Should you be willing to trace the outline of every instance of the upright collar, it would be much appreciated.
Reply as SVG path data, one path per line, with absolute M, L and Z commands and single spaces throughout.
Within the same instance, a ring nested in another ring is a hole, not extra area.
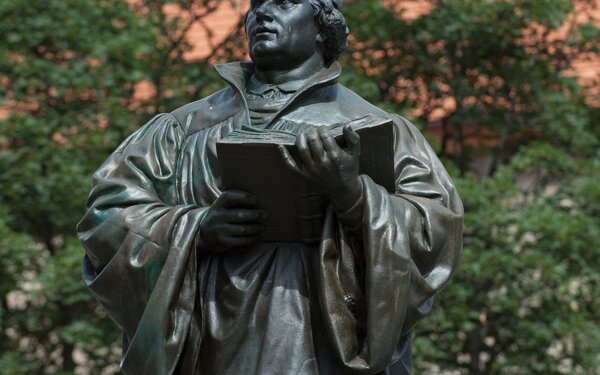
M 255 70 L 253 62 L 241 61 L 228 63 L 215 65 L 214 67 L 220 76 L 235 89 L 241 93 L 245 91 L 247 83 L 253 75 Z M 335 62 L 328 67 L 321 70 L 306 80 L 301 87 L 294 87 L 294 90 L 303 91 L 319 85 L 335 81 L 341 75 L 341 65 L 337 62 Z M 284 83 L 285 84 L 276 85 L 287 89 L 289 85 Z
M 245 62 L 239 61 L 230 63 L 215 65 L 216 71 L 237 93 L 243 100 L 246 111 L 248 113 L 248 107 L 245 96 L 245 90 L 247 83 L 255 71 L 253 62 Z M 303 86 L 298 89 L 282 109 L 278 113 L 274 115 L 268 126 L 270 126 L 297 98 L 313 89 L 333 82 L 337 80 L 341 73 L 341 66 L 337 61 L 330 65 L 330 66 L 319 71 L 305 81 Z M 249 120 L 249 112 L 248 114 L 248 122 Z

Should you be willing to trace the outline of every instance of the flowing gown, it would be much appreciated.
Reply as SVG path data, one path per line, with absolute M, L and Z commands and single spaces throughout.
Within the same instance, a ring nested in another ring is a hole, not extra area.
M 393 195 L 362 174 L 363 196 L 359 205 L 339 216 L 330 206 L 325 213 L 321 241 L 313 245 L 294 243 L 263 243 L 217 255 L 205 254 L 196 247 L 197 228 L 208 208 L 221 192 L 216 142 L 232 130 L 250 122 L 241 90 L 253 66 L 236 63 L 217 68 L 231 87 L 169 114 L 158 115 L 123 142 L 95 174 L 87 211 L 77 230 L 86 252 L 84 259 L 84 280 L 124 332 L 123 372 L 130 374 L 409 374 L 410 334 L 414 324 L 431 310 L 431 297 L 446 284 L 458 264 L 462 242 L 462 204 L 445 170 L 417 128 L 399 116 L 388 115 L 335 82 L 340 68 L 335 65 L 313 77 L 270 126 L 276 128 L 295 116 L 320 126 L 374 112 L 394 118 L 396 191 Z M 359 223 L 351 229 L 348 223 Z

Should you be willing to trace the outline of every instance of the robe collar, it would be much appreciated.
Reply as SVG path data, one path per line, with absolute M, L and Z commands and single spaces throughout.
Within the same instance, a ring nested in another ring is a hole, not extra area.
M 238 95 L 242 98 L 247 115 L 249 124 L 249 112 L 245 92 L 248 83 L 255 71 L 254 64 L 250 62 L 239 61 L 230 63 L 215 65 L 215 69 L 222 79 L 226 81 Z M 288 101 L 272 118 L 267 126 L 269 127 L 300 97 L 311 92 L 320 87 L 336 82 L 341 73 L 341 67 L 338 62 L 334 62 L 328 67 L 322 69 L 304 81 L 302 86 L 296 91 Z
M 286 82 L 279 84 L 270 84 L 259 80 L 254 73 L 247 82 L 246 85 L 246 91 L 253 94 L 258 95 L 262 95 L 265 91 L 270 90 L 274 90 L 282 92 L 287 94 L 291 94 L 299 90 L 304 87 L 306 83 L 310 78 Z

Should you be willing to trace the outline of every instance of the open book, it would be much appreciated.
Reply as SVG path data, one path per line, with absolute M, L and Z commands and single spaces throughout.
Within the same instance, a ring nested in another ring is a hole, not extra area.
M 263 236 L 263 241 L 294 242 L 314 242 L 320 240 L 324 213 L 327 203 L 320 193 L 301 177 L 288 169 L 277 146 L 285 145 L 293 156 L 297 155 L 295 148 L 296 135 L 291 132 L 267 129 L 244 128 L 235 130 L 217 142 L 217 151 L 222 177 L 222 185 L 225 190 L 244 190 L 256 195 L 258 207 L 265 210 L 269 213 L 267 228 Z M 361 151 L 360 160 L 360 173 L 368 175 L 377 183 L 392 193 L 395 188 L 394 165 L 394 147 L 393 124 L 391 119 L 371 114 L 348 123 L 360 136 Z M 343 128 L 346 123 L 330 125 L 331 132 L 340 146 L 344 146 Z M 295 124 L 299 127 L 306 127 L 308 124 Z

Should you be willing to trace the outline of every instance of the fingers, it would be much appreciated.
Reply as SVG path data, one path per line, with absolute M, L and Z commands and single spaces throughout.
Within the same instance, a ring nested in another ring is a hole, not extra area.
M 343 129 L 344 142 L 346 145 L 346 149 L 342 149 L 333 137 L 329 128 L 324 126 L 316 128 L 311 128 L 307 131 L 298 135 L 296 146 L 298 150 L 300 159 L 303 165 L 309 169 L 317 163 L 328 164 L 330 160 L 337 160 L 345 151 L 352 155 L 360 154 L 360 136 L 350 126 L 346 125 Z
M 285 146 L 279 145 L 278 148 L 281 154 L 285 164 L 288 168 L 289 169 L 294 172 L 300 174 L 302 174 L 301 168 L 299 167 L 297 162 L 296 161 L 289 152 L 287 148 Z
M 244 191 L 238 190 L 229 190 L 222 193 L 213 204 L 213 207 L 218 208 L 247 208 L 252 209 L 256 207 L 256 197 L 252 194 Z
M 314 164 L 308 140 L 307 133 L 300 133 L 296 140 L 296 147 L 301 164 L 307 169 L 311 169 L 314 168 Z
M 280 147 L 280 151 L 288 168 L 304 177 L 316 186 L 326 190 L 331 186 L 337 186 L 347 179 L 346 174 L 357 169 L 358 157 L 360 153 L 360 136 L 347 125 L 343 130 L 343 142 L 347 145 L 343 150 L 339 145 L 327 126 L 309 128 L 297 136 L 296 143 L 297 157 L 292 157 L 287 149 Z
M 311 128 L 305 135 L 307 140 L 308 148 L 310 151 L 311 156 L 314 161 L 323 159 L 325 156 L 325 152 L 324 147 L 321 140 L 320 133 L 317 129 Z
M 217 209 L 205 223 L 201 224 L 200 230 L 201 242 L 206 250 L 215 253 L 223 253 L 235 247 L 252 245 L 260 241 L 260 236 L 266 228 L 266 212 L 258 210 L 245 210 Z
M 227 223 L 232 224 L 255 223 L 265 223 L 268 217 L 267 213 L 263 210 L 241 209 L 223 209 L 218 212 L 219 218 L 219 222 Z
M 322 167 L 330 168 L 331 160 L 335 153 L 341 150 L 331 135 L 329 129 L 326 127 L 322 127 L 318 128 L 312 128 L 305 132 L 300 134 L 297 139 L 296 145 L 299 157 L 306 170 L 313 171 L 320 169 Z
M 347 146 L 347 151 L 353 155 L 360 154 L 360 137 L 349 125 L 345 125 L 343 129 L 343 133 Z
M 331 134 L 330 130 L 326 127 L 320 127 L 318 131 L 320 139 L 326 152 L 331 153 L 333 153 L 341 151 L 340 147 L 339 146 Z
M 241 225 L 227 224 L 220 227 L 220 232 L 222 236 L 231 237 L 253 237 L 257 236 L 265 230 L 265 226 L 261 224 L 247 224 Z

